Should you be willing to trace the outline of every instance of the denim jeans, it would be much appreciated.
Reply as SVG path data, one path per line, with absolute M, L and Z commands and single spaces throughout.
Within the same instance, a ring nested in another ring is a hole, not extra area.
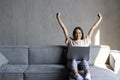
M 75 59 L 71 60 L 68 60 L 68 66 L 67 64 L 68 68 L 69 69 L 73 71 L 74 70 L 82 70 L 86 71 L 84 70 L 89 69 L 89 65 L 87 61 L 85 60 L 76 61 Z

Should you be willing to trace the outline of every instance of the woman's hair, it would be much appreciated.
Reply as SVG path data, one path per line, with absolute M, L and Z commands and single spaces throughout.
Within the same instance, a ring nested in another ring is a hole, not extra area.
M 81 39 L 84 39 L 84 35 L 83 31 L 81 27 L 75 27 L 73 31 L 73 39 L 75 39 L 75 34 L 77 29 L 79 29 L 82 33 L 82 35 Z

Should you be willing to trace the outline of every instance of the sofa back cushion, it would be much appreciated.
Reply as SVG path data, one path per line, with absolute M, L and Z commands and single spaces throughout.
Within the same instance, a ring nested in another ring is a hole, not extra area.
M 54 46 L 31 46 L 29 49 L 29 63 L 32 64 L 66 64 L 67 60 L 66 56 L 67 54 L 67 47 L 65 46 L 61 46 L 58 45 Z M 90 65 L 103 64 L 105 64 L 109 55 L 110 47 L 106 45 L 97 45 L 99 46 L 95 45 L 91 45 L 93 46 L 90 46 L 90 57 L 89 61 L 88 61 Z
M 66 51 L 67 48 L 64 46 L 31 46 L 29 49 L 29 58 L 30 64 L 65 64 L 66 62 L 66 53 L 67 49 Z
M 0 46 L 0 51 L 8 60 L 8 64 L 28 64 L 28 46 Z

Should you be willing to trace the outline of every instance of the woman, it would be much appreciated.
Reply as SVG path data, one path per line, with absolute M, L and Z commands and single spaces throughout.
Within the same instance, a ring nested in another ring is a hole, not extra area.
M 102 19 L 102 16 L 99 12 L 98 15 L 99 19 L 98 20 L 89 31 L 86 37 L 84 39 L 84 34 L 82 29 L 80 27 L 76 27 L 73 31 L 73 37 L 70 36 L 66 27 L 63 22 L 61 18 L 61 14 L 59 13 L 56 14 L 56 15 L 58 22 L 60 25 L 64 33 L 66 40 L 65 38 L 65 42 L 68 47 L 73 46 L 89 46 L 91 43 L 91 37 L 94 31 L 98 26 Z M 74 59 L 72 60 L 68 60 L 68 64 L 69 64 L 68 68 L 74 73 L 74 76 L 76 80 L 83 80 L 83 78 L 78 72 L 78 66 L 79 68 L 79 69 L 84 70 L 85 74 L 85 80 L 91 80 L 91 78 L 89 66 L 87 61 L 85 60 L 77 61 Z

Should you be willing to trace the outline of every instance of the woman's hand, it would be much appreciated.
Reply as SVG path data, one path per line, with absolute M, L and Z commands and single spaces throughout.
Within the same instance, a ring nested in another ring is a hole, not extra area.
M 102 18 L 102 17 L 101 13 L 98 13 L 98 16 L 101 20 Z
M 57 12 L 56 15 L 56 17 L 60 17 L 61 16 L 60 12 Z

